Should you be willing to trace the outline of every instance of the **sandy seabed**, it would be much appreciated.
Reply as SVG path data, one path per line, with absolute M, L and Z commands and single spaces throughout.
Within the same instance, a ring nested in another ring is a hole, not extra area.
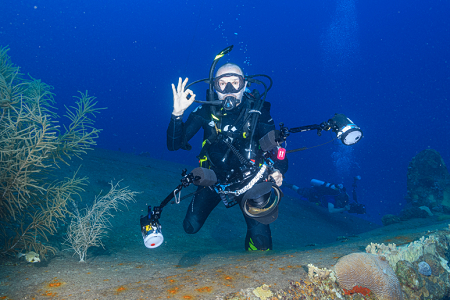
M 228 209 L 221 204 L 213 211 L 202 229 L 196 235 L 188 235 L 183 231 L 182 223 L 189 199 L 178 204 L 169 204 L 163 210 L 161 221 L 165 242 L 156 249 L 145 249 L 139 227 L 139 217 L 146 213 L 148 205 L 158 205 L 180 182 L 182 168 L 192 170 L 195 166 L 185 166 L 155 159 L 108 150 L 96 149 L 84 157 L 82 161 L 73 161 L 72 166 L 59 170 L 62 176 L 71 176 L 82 163 L 79 175 L 89 177 L 90 185 L 86 187 L 79 206 L 89 205 L 97 194 L 110 189 L 109 182 L 120 182 L 120 186 L 139 192 L 134 203 L 116 213 L 111 222 L 110 233 L 104 241 L 105 248 L 89 248 L 86 263 L 78 263 L 79 259 L 67 246 L 63 245 L 65 226 L 60 225 L 60 233 L 51 239 L 51 244 L 59 249 L 58 253 L 34 264 L 28 263 L 22 258 L 4 257 L 0 259 L 0 299 L 224 299 L 229 294 L 267 284 L 273 289 L 285 289 L 291 281 L 305 280 L 307 276 L 307 265 L 311 263 L 319 267 L 331 268 L 339 258 L 350 253 L 363 251 L 370 242 L 406 244 L 434 230 L 446 228 L 448 221 L 438 222 L 437 218 L 419 219 L 383 227 L 348 214 L 331 215 L 315 205 L 286 196 L 280 204 L 279 219 L 271 224 L 274 250 L 266 252 L 244 252 L 246 225 L 238 206 Z M 182 191 L 184 196 L 194 190 L 194 186 Z

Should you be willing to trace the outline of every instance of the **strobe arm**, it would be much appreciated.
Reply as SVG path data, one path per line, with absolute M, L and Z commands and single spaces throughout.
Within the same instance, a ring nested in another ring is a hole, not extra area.
M 325 130 L 326 131 L 331 130 L 336 134 L 338 139 L 345 145 L 352 145 L 358 142 L 362 138 L 363 134 L 360 128 L 356 125 L 348 118 L 342 114 L 335 114 L 332 118 L 327 121 L 320 124 L 315 124 L 297 127 L 293 128 L 289 128 L 285 127 L 283 123 L 280 123 L 280 137 L 276 142 L 284 142 L 289 134 L 314 130 L 317 130 L 317 134 L 320 136 L 322 131 Z
M 148 206 L 148 214 L 140 217 L 140 224 L 142 236 L 143 236 L 144 244 L 147 248 L 155 248 L 160 246 L 164 240 L 161 229 L 161 225 L 159 221 L 161 217 L 162 209 L 184 188 L 193 183 L 197 185 L 208 186 L 216 183 L 217 179 L 215 173 L 211 170 L 201 168 L 197 168 L 188 174 L 186 168 L 182 172 L 182 176 L 181 183 L 163 200 L 159 206 L 152 207 Z
M 160 205 L 155 207 L 155 208 L 159 207 L 162 211 L 162 208 L 166 206 L 175 196 L 177 194 L 184 188 L 188 186 L 196 181 L 200 180 L 200 177 L 194 175 L 194 172 L 187 174 L 187 169 L 183 169 L 182 171 L 182 175 L 181 184 L 180 184 L 162 201 Z
M 280 123 L 280 132 L 281 130 L 283 136 L 287 137 L 290 133 L 296 133 L 314 130 L 317 130 L 317 134 L 320 136 L 322 131 L 325 130 L 327 131 L 331 129 L 330 125 L 326 122 L 324 122 L 319 125 L 320 124 L 315 124 L 303 126 L 292 128 L 288 128 L 284 126 L 284 123 Z
M 304 132 L 306 131 L 317 130 L 317 133 L 320 137 L 322 130 L 330 130 L 329 126 L 325 121 L 319 125 L 315 124 L 292 128 L 285 127 L 283 122 L 279 124 L 280 128 L 279 130 L 273 130 L 268 133 L 262 138 L 259 141 L 261 148 L 264 152 L 269 151 L 274 148 L 286 141 L 287 137 L 292 133 Z
M 214 184 L 217 182 L 217 178 L 213 170 L 198 167 L 194 169 L 191 173 L 187 174 L 187 169 L 182 169 L 182 174 L 181 183 L 163 200 L 159 206 L 154 207 L 152 216 L 157 220 L 160 216 L 162 210 L 182 189 L 194 184 L 198 186 L 209 186 Z

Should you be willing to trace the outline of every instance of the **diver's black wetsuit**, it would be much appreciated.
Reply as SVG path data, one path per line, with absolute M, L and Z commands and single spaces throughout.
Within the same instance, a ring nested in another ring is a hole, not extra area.
M 300 188 L 296 191 L 302 198 L 306 198 L 308 201 L 316 203 L 324 208 L 328 208 L 328 203 L 332 203 L 335 208 L 343 208 L 349 204 L 349 197 L 345 190 L 336 190 L 328 187 L 322 186 L 313 186 L 306 188 Z
M 170 151 L 181 149 L 190 150 L 191 146 L 187 142 L 203 127 L 205 140 L 216 132 L 216 127 L 224 135 L 233 136 L 233 144 L 243 156 L 247 157 L 245 150 L 249 144 L 243 133 L 246 129 L 245 117 L 251 108 L 248 96 L 245 93 L 241 104 L 221 117 L 213 119 L 209 105 L 198 106 L 189 116 L 185 124 L 180 117 L 172 116 L 167 132 L 167 146 Z M 183 224 L 184 230 L 191 234 L 198 232 L 211 212 L 221 200 L 219 195 L 209 188 L 199 187 L 198 192 L 193 198 L 188 208 Z M 237 156 L 230 151 L 228 146 L 224 143 L 222 138 L 217 138 L 212 141 L 208 151 L 208 160 L 210 168 L 216 173 L 218 180 L 224 180 L 226 175 L 233 169 L 237 169 L 241 164 Z M 265 250 L 272 249 L 272 241 L 270 227 L 244 215 L 247 226 L 247 232 L 245 243 L 245 250 Z M 256 142 L 268 132 L 275 129 L 274 122 L 270 115 L 270 103 L 266 102 L 263 107 L 256 127 L 254 140 Z M 283 175 L 287 170 L 287 160 L 277 161 L 275 156 L 275 166 Z

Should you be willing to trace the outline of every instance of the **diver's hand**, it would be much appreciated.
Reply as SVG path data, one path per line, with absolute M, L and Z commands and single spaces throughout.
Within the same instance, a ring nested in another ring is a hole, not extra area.
M 181 116 L 188 107 L 193 103 L 195 99 L 195 95 L 192 90 L 188 89 L 186 91 L 184 90 L 188 80 L 188 78 L 186 78 L 183 82 L 181 77 L 180 76 L 178 83 L 178 85 L 176 89 L 174 84 L 172 84 L 173 95 L 174 107 L 172 114 L 176 116 Z M 190 95 L 190 98 L 188 99 L 188 95 Z
M 281 186 L 283 181 L 283 177 L 279 170 L 276 170 L 271 174 L 268 176 L 274 179 L 277 186 Z

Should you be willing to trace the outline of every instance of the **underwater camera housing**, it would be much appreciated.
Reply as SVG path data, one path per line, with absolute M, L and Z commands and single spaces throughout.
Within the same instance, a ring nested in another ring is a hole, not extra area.
M 278 217 L 278 207 L 283 194 L 280 188 L 271 182 L 267 181 L 254 185 L 249 191 L 245 193 L 243 198 L 240 202 L 240 207 L 242 211 L 246 216 L 259 222 L 263 224 L 269 224 L 275 221 Z
M 364 214 L 366 213 L 366 209 L 365 205 L 357 203 L 350 203 L 350 210 L 348 211 L 349 213 Z

